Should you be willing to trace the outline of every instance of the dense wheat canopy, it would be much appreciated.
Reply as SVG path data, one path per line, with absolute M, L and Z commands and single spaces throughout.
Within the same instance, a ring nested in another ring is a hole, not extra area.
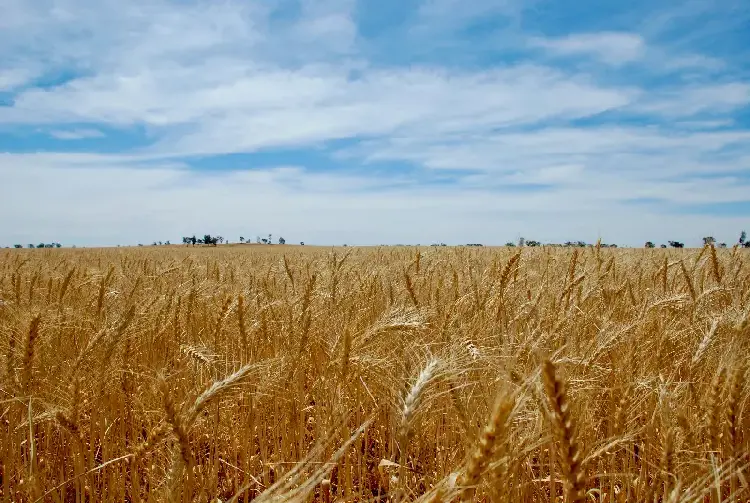
M 746 358 L 750 343 L 750 259 L 746 250 L 622 250 L 598 248 L 343 248 L 228 246 L 81 250 L 5 250 L 0 259 L 0 501 L 292 501 L 712 501 L 747 500 L 750 429 Z

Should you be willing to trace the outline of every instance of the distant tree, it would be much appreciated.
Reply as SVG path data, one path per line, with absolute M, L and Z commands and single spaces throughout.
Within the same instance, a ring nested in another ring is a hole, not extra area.
M 165 243 L 165 245 L 169 246 L 170 244 L 171 246 L 171 243 L 168 239 Z
M 272 238 L 272 234 L 269 234 L 268 237 L 267 242 L 269 245 L 273 243 Z
M 45 248 L 45 244 L 44 243 L 40 243 L 35 247 L 38 248 Z
M 35 245 L 31 244 L 28 244 L 27 247 L 28 248 L 32 249 L 35 248 Z
M 504 245 L 507 247 L 514 247 L 517 245 L 513 242 L 508 242 Z
M 61 243 L 57 242 L 59 243 L 55 243 L 56 248 L 60 248 L 62 247 Z
M 738 242 L 741 245 L 745 245 L 747 236 L 746 232 L 743 230 L 740 235 Z
M 18 249 L 23 248 L 23 246 L 19 244 L 15 244 L 14 247 L 14 248 Z
M 566 241 L 563 246 L 568 247 L 579 247 L 594 246 L 592 245 L 588 245 L 583 241 L 578 241 L 572 242 L 574 241 Z M 603 245 L 600 243 L 601 248 L 602 247 L 607 247 L 607 245 Z M 554 244 L 551 246 L 560 246 L 558 245 L 554 245 Z
M 541 243 L 535 240 L 527 240 L 525 244 L 527 246 L 532 247 L 536 247 L 541 246 Z
M 240 239 L 240 243 L 244 243 L 245 239 L 243 236 L 240 236 L 239 241 Z
M 220 236 L 216 236 L 218 237 L 215 237 L 215 241 L 219 241 L 217 242 L 222 243 L 224 242 L 224 237 Z M 214 245 L 216 245 L 216 242 L 214 242 Z
M 704 245 L 707 245 L 714 244 L 716 240 L 715 239 L 715 238 L 711 236 L 707 236 L 702 238 Z
M 260 240 L 262 241 L 261 242 L 264 244 L 268 244 L 268 239 L 264 238 Z
M 284 245 L 286 241 L 285 240 L 283 237 L 279 237 L 278 243 L 281 245 Z
M 746 248 L 750 248 L 750 241 L 746 241 L 743 246 Z
M 301 247 L 302 246 L 306 245 L 305 244 L 304 241 L 300 242 Z
M 645 244 L 645 247 L 648 248 L 655 248 L 655 244 L 653 242 L 649 241 L 648 240 Z
M 727 248 L 727 244 L 723 242 L 721 243 L 719 243 L 718 246 L 720 248 Z
M 662 245 L 661 243 L 660 248 L 667 248 L 667 245 L 663 244 Z
M 677 241 L 668 241 L 669 245 L 674 248 L 684 248 L 684 243 Z

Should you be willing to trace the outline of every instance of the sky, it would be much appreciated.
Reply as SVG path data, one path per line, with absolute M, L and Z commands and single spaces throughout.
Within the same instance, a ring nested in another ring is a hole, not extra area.
M 148 243 L 210 233 L 236 241 L 257 236 L 321 245 L 506 243 L 523 237 L 543 242 L 597 241 L 633 247 L 676 240 L 697 246 L 707 234 L 732 245 L 750 222 L 750 5 L 745 0 L 636 1 L 409 0 L 0 0 L 0 245 L 52 242 L 82 246 Z

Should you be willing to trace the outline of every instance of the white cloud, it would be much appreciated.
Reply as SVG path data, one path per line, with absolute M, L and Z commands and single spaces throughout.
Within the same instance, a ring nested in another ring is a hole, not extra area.
M 543 48 L 551 54 L 557 56 L 588 56 L 596 58 L 609 65 L 619 65 L 637 60 L 645 54 L 646 46 L 644 41 L 639 35 L 631 33 L 607 32 L 575 34 L 557 38 L 532 38 L 529 43 L 535 47 Z
M 444 30 L 453 30 L 458 29 L 475 20 L 495 15 L 499 15 L 511 19 L 517 19 L 521 14 L 524 8 L 530 7 L 533 2 L 529 1 L 510 0 L 476 1 L 467 3 L 460 0 L 427 0 L 418 7 L 418 20 L 414 31 L 428 31 L 433 33 Z
M 716 129 L 724 127 L 729 127 L 735 124 L 734 120 L 730 119 L 725 119 L 711 120 L 707 119 L 705 120 L 685 120 L 675 123 L 675 126 L 690 129 Z
M 665 91 L 651 93 L 643 99 L 642 103 L 636 106 L 636 110 L 672 117 L 688 117 L 703 112 L 711 114 L 730 112 L 750 104 L 750 84 L 741 82 L 731 82 L 724 84 L 710 84 L 685 88 L 678 88 Z
M 345 76 L 330 76 L 332 72 L 321 72 L 318 81 L 321 92 L 303 103 L 297 103 L 294 96 L 301 96 L 291 88 L 289 98 L 282 106 L 264 108 L 236 103 L 224 113 L 199 122 L 194 132 L 180 134 L 177 140 L 166 139 L 158 148 L 169 152 L 198 153 L 250 151 L 269 146 L 307 145 L 333 139 L 390 135 L 399 136 L 416 132 L 457 133 L 484 132 L 492 128 L 513 126 L 551 119 L 583 117 L 625 105 L 632 99 L 628 90 L 611 90 L 598 88 L 582 79 L 571 79 L 558 72 L 534 67 L 518 67 L 512 69 L 469 74 L 453 73 L 429 69 L 418 69 L 384 72 L 375 70 L 359 81 L 347 81 Z M 299 82 L 299 91 L 308 88 L 304 82 Z
M 0 92 L 6 92 L 11 91 L 29 81 L 35 76 L 35 72 L 31 69 L 18 68 L 16 69 L 0 69 Z
M 568 119 L 588 116 L 627 105 L 637 94 L 634 90 L 601 88 L 584 76 L 572 76 L 559 71 L 533 66 L 520 66 L 496 70 L 468 73 L 429 68 L 370 70 L 361 79 L 349 80 L 347 69 L 328 65 L 306 67 L 293 71 L 245 66 L 240 62 L 223 61 L 215 65 L 145 69 L 138 75 L 83 78 L 51 90 L 32 90 L 19 94 L 14 107 L 0 112 L 0 123 L 20 123 L 101 122 L 115 125 L 144 124 L 165 128 L 158 149 L 174 155 L 240 152 L 275 146 L 304 145 L 335 139 L 359 136 L 398 135 L 411 131 L 475 132 L 554 119 Z
M 104 137 L 104 134 L 100 131 L 96 129 L 73 129 L 71 130 L 54 130 L 49 133 L 53 138 L 64 140 L 76 140 L 97 138 Z
M 718 71 L 723 69 L 727 66 L 722 60 L 704 55 L 698 54 L 689 54 L 683 55 L 671 53 L 668 51 L 661 50 L 658 59 L 658 65 L 663 70 L 674 70 L 699 69 L 703 72 L 710 71 Z
M 705 77 L 725 68 L 723 62 L 684 50 L 673 54 L 635 33 L 603 31 L 535 39 L 511 60 L 498 50 L 491 65 L 454 63 L 435 48 L 460 43 L 457 34 L 482 17 L 497 14 L 514 29 L 497 35 L 505 41 L 520 30 L 525 4 L 517 1 L 462 3 L 451 0 L 430 0 L 421 6 L 402 38 L 426 43 L 430 57 L 410 65 L 370 60 L 356 22 L 357 4 L 352 0 L 304 0 L 292 3 L 173 1 L 5 0 L 9 14 L 0 18 L 0 62 L 12 61 L 0 76 L 0 89 L 15 89 L 11 106 L 0 106 L 0 125 L 5 131 L 33 126 L 59 139 L 96 138 L 111 127 L 144 134 L 139 148 L 110 154 L 0 154 L 0 214 L 12 215 L 13 227 L 1 230 L 0 241 L 52 240 L 108 243 L 177 238 L 184 233 L 211 231 L 226 235 L 275 232 L 295 241 L 348 242 L 480 241 L 492 235 L 501 243 L 521 231 L 540 240 L 594 239 L 592 229 L 605 226 L 614 233 L 605 240 L 636 244 L 670 228 L 681 241 L 705 233 L 734 232 L 738 219 L 671 215 L 655 218 L 657 207 L 629 205 L 629 199 L 663 199 L 661 207 L 747 200 L 747 183 L 740 175 L 750 169 L 750 133 L 733 122 L 731 114 L 748 103 L 748 85 L 739 73 L 712 84 Z M 333 154 L 333 147 L 320 149 L 316 169 L 326 171 L 325 154 L 347 165 L 335 172 L 313 173 L 305 164 L 209 175 L 190 168 L 191 157 L 317 147 L 345 138 L 350 146 Z M 645 75 L 687 71 L 702 78 L 672 81 L 655 92 L 625 72 L 634 62 Z M 555 67 L 542 65 L 539 49 L 552 56 L 601 61 L 610 66 L 554 61 Z M 247 215 L 263 215 L 262 229 L 248 229 Z M 23 88 L 40 74 L 47 85 Z M 606 124 L 623 117 L 631 120 L 629 127 Z M 412 163 L 413 170 L 397 171 L 399 163 Z M 430 183 L 454 177 L 454 183 Z
M 727 148 L 739 148 L 750 154 L 750 131 L 715 131 L 676 133 L 658 127 L 610 127 L 600 126 L 585 128 L 548 128 L 524 132 L 512 131 L 472 136 L 437 136 L 428 134 L 373 141 L 342 152 L 345 157 L 363 157 L 369 162 L 398 160 L 411 162 L 435 169 L 467 169 L 503 173 L 547 168 L 551 166 L 584 164 L 591 173 L 602 172 L 619 173 L 623 182 L 637 175 L 636 182 L 662 177 L 714 172 L 718 170 L 739 172 L 748 168 L 746 160 L 736 155 L 722 161 L 708 160 Z
M 692 244 L 708 231 L 721 240 L 732 240 L 743 219 L 662 213 L 646 206 L 624 204 L 608 192 L 586 194 L 584 189 L 526 193 L 512 190 L 499 194 L 492 189 L 463 187 L 442 188 L 414 185 L 401 188 L 376 187 L 382 179 L 314 174 L 298 168 L 275 168 L 208 175 L 177 165 L 153 164 L 147 169 L 112 163 L 106 157 L 107 169 L 59 164 L 54 157 L 25 156 L 0 157 L 0 172 L 5 182 L 0 189 L 0 211 L 14 222 L 13 228 L 2 228 L 0 241 L 8 244 L 54 240 L 69 244 L 88 245 L 177 240 L 183 235 L 204 232 L 218 233 L 236 241 L 240 235 L 282 235 L 291 242 L 369 244 L 389 243 L 478 242 L 501 244 L 519 234 L 548 242 L 578 239 L 595 242 L 599 230 L 606 242 L 639 245 L 646 240 L 682 239 Z M 652 192 L 680 189 L 682 193 L 699 190 L 715 196 L 726 193 L 728 182 L 688 186 L 654 185 Z M 562 176 L 566 171 L 551 169 L 542 175 Z M 34 194 L 35 204 L 28 205 L 29 194 Z M 263 215 L 262 221 L 247 215 Z M 580 176 L 576 168 L 567 172 Z M 24 169 L 13 169 L 20 162 Z M 554 225 L 549 224 L 554 212 Z

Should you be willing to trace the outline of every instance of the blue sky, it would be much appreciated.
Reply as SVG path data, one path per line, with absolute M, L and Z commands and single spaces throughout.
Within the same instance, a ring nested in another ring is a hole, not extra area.
M 750 9 L 744 1 L 593 2 L 424 0 L 420 2 L 336 0 L 261 1 L 75 0 L 2 0 L 0 47 L 0 245 L 48 241 L 82 245 L 135 244 L 209 232 L 230 237 L 279 234 L 291 242 L 338 244 L 507 242 L 520 236 L 547 242 L 601 239 L 623 245 L 679 240 L 696 245 L 705 234 L 732 244 L 750 223 Z

